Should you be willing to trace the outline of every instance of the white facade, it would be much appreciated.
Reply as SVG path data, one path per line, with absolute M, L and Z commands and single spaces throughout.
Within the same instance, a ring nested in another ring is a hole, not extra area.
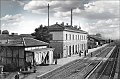
M 27 48 L 26 53 L 26 60 L 27 62 L 31 62 L 33 65 L 33 60 L 35 60 L 35 63 L 38 64 L 43 64 L 41 63 L 46 64 L 53 64 L 53 59 L 54 61 L 53 57 L 53 53 L 54 49 L 52 48 L 47 48 L 46 46 L 46 49 L 45 46 L 40 46 L 43 47 L 45 48 L 40 48 L 33 49 L 29 50 L 31 49 L 28 50 Z
M 64 57 L 71 56 L 71 55 L 79 53 L 80 51 L 85 52 L 83 51 L 87 50 L 87 34 L 86 33 L 82 33 L 74 31 L 65 30 L 63 31 L 54 31 L 49 33 L 51 33 L 53 38 L 52 39 L 50 45 L 50 46 L 55 48 L 58 49 L 54 52 L 58 52 L 64 55 L 61 56 Z M 60 49 L 62 50 L 59 50 Z
M 63 55 L 64 53 L 63 57 L 64 57 L 75 54 L 79 53 L 80 51 L 85 52 L 83 51 L 87 50 L 87 34 L 82 34 L 73 32 L 63 31 L 63 36 L 64 36 L 63 40 L 64 38 L 63 45 L 64 46 L 63 49 L 64 47 Z
M 36 64 L 42 64 L 44 61 L 44 64 L 53 64 L 53 49 L 49 49 L 49 51 L 43 50 L 35 52 L 34 51 L 35 57 Z

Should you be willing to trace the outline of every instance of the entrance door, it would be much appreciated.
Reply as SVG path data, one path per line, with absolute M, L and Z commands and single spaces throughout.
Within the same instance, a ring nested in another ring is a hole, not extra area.
M 68 47 L 69 46 L 66 46 L 66 50 L 67 56 L 69 56 Z
M 71 46 L 69 46 L 69 54 L 71 57 Z
M 74 46 L 73 44 L 73 50 L 72 48 L 73 51 L 73 55 L 74 53 Z

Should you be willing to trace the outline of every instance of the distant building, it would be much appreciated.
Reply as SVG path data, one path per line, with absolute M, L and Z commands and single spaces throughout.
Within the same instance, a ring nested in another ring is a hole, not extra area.
M 51 36 L 50 46 L 54 48 L 55 48 L 55 50 L 54 57 L 59 58 L 66 57 L 76 54 L 78 54 L 80 51 L 85 52 L 87 51 L 87 37 L 88 33 L 80 29 L 74 28 L 74 27 L 67 24 L 68 25 L 64 25 L 64 23 L 60 24 L 56 23 L 56 24 L 49 26 L 49 29 Z
M 18 36 L 24 37 L 35 38 L 35 36 L 33 36 L 30 34 L 21 34 Z
M 98 46 L 100 46 L 106 43 L 106 40 L 104 39 L 99 35 L 88 35 L 88 48 L 91 49 L 89 48 L 94 48 Z
M 13 64 L 16 66 L 14 67 L 24 67 L 26 63 L 30 62 L 32 65 L 43 64 L 53 64 L 53 53 L 54 49 L 52 48 L 48 48 L 48 46 L 49 44 L 45 42 L 41 41 L 31 38 L 26 37 L 14 36 L 9 36 L 7 37 L 8 36 L 4 37 L 4 39 L 1 38 L 0 37 L 0 41 L 2 39 L 2 41 L 4 40 L 4 43 L 1 43 L 0 46 L 0 60 L 2 64 L 2 65 Z
M 18 33 L 11 33 L 11 35 L 18 35 Z

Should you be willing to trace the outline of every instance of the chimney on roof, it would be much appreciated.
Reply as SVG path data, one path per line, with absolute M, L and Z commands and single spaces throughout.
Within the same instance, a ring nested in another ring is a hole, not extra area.
M 64 26 L 64 22 L 62 22 L 61 25 Z
M 68 23 L 65 24 L 68 25 Z
M 81 27 L 79 26 L 78 30 L 81 30 Z
M 77 29 L 77 25 L 74 25 L 74 28 Z
M 19 34 L 17 33 L 11 33 L 12 36 L 17 35 Z
M 58 22 L 55 23 L 58 24 Z

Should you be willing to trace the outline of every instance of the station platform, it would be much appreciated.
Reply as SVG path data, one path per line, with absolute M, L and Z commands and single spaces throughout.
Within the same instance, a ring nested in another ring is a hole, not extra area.
M 43 75 L 52 71 L 53 70 L 54 70 L 62 66 L 75 60 L 81 59 L 85 56 L 83 55 L 81 55 L 81 57 L 77 54 L 75 55 L 70 56 L 72 57 L 60 58 L 62 59 L 57 59 L 57 64 L 50 65 L 44 66 L 37 66 L 36 69 L 37 70 L 36 73 L 32 73 L 28 75 L 26 75 L 20 74 L 20 79 L 36 79 L 37 76 Z M 104 45 L 97 47 L 98 48 L 89 49 L 87 54 L 91 54 L 90 53 L 95 51 L 99 49 L 108 45 L 109 44 L 104 44 Z M 14 75 L 12 78 L 5 78 L 8 79 L 14 79 Z

